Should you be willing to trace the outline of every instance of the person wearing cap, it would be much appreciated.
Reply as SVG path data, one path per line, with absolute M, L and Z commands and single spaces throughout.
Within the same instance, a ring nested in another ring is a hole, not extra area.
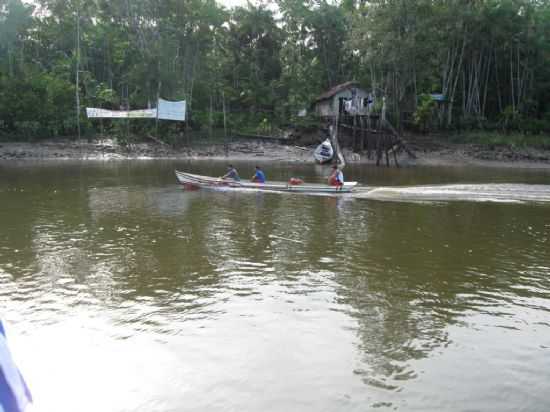
M 220 178 L 225 179 L 232 179 L 236 181 L 240 181 L 240 178 L 238 173 L 236 169 L 233 165 L 229 164 L 227 169 L 227 173 Z

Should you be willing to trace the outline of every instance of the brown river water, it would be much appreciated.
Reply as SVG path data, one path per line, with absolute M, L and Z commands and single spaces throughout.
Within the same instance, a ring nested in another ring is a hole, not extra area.
M 364 185 L 357 194 L 338 197 L 230 191 L 185 191 L 175 183 L 174 168 L 210 175 L 222 175 L 226 164 L 214 162 L 135 161 L 131 162 L 0 163 L 0 317 L 7 323 L 10 344 L 35 397 L 37 410 L 57 412 L 188 411 L 513 411 L 549 411 L 550 403 L 550 171 L 459 168 L 390 169 L 350 165 L 345 176 Z M 264 164 L 269 179 L 285 180 L 292 175 L 319 182 L 329 171 L 321 166 Z M 253 164 L 237 163 L 241 176 L 253 175 Z

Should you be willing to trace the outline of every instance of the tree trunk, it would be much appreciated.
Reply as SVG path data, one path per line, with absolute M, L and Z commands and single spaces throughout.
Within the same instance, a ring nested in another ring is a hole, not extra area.
M 80 120 L 80 107 L 79 84 L 79 80 L 80 58 L 80 10 L 78 5 L 76 17 L 76 81 L 75 87 L 76 109 L 76 119 L 77 125 L 78 141 L 80 142 L 81 137 Z

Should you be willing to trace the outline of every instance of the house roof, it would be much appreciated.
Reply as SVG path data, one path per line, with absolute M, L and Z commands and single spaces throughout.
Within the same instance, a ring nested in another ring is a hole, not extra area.
M 332 98 L 334 95 L 342 91 L 353 87 L 357 87 L 359 86 L 359 82 L 355 81 L 349 81 L 335 86 L 321 95 L 315 99 L 314 103 L 315 103 Z

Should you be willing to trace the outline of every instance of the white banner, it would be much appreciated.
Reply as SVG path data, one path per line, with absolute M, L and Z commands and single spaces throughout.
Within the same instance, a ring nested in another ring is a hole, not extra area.
M 185 121 L 186 115 L 186 101 L 177 101 L 173 102 L 164 100 L 159 98 L 158 101 L 158 119 L 169 120 Z
M 149 109 L 122 111 L 116 111 L 98 108 L 86 108 L 87 118 L 157 118 L 157 111 L 158 109 L 158 119 L 165 120 L 185 121 L 186 115 L 186 101 L 179 101 L 173 102 L 160 99 L 158 101 L 157 109 Z
M 86 108 L 87 117 L 90 118 L 156 118 L 157 113 L 157 109 L 129 110 L 131 111 L 115 111 L 97 108 Z

